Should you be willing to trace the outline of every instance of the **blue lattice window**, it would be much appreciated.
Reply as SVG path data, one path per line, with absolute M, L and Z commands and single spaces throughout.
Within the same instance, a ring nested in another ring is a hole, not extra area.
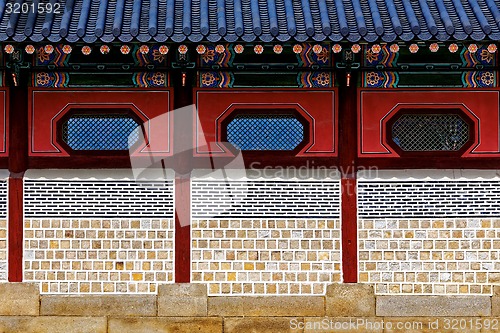
M 460 150 L 467 144 L 470 138 L 470 131 L 469 124 L 458 114 L 402 114 L 392 125 L 392 141 L 403 151 L 423 152 L 428 151 L 447 151 L 451 152 Z
M 62 139 L 71 149 L 79 151 L 120 151 L 127 150 L 139 140 L 139 133 L 140 127 L 136 120 L 128 114 L 76 114 L 70 116 L 62 125 Z
M 227 126 L 227 141 L 240 150 L 255 151 L 291 151 L 298 147 L 304 140 L 304 125 L 293 115 L 254 115 L 237 115 Z

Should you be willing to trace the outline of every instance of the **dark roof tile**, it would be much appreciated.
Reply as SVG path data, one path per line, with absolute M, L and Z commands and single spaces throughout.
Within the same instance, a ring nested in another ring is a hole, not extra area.
M 382 41 L 441 40 L 500 40 L 500 0 L 437 0 L 433 1 L 419 0 L 218 0 L 60 0 L 61 13 L 22 14 L 6 13 L 6 1 L 0 0 L 0 41 L 73 42 L 83 41 L 89 43 L 98 41 L 107 42 L 119 41 L 128 42 L 135 40 L 142 42 L 189 41 L 198 42 L 204 40 L 215 42 L 222 41 L 289 41 L 324 40 L 357 42 L 363 40 L 370 42 Z

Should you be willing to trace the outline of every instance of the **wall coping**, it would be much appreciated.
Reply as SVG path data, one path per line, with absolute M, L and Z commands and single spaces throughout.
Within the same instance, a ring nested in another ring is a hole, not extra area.
M 358 171 L 358 180 L 363 181 L 393 181 L 397 182 L 402 180 L 407 181 L 412 180 L 416 181 L 447 180 L 463 181 L 480 180 L 500 180 L 500 170 L 487 170 L 465 169 L 446 169 L 442 170 L 430 169 L 421 169 L 415 170 L 411 169 L 399 170 L 384 170 L 372 169 Z

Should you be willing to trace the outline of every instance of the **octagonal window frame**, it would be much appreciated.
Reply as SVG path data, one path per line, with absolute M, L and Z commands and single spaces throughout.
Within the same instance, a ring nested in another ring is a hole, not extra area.
M 271 117 L 282 116 L 291 116 L 301 123 L 303 128 L 303 137 L 301 142 L 292 150 L 240 150 L 246 154 L 254 154 L 260 156 L 270 156 L 276 154 L 280 156 L 295 156 L 305 148 L 311 144 L 311 123 L 296 109 L 292 107 L 274 108 L 271 106 L 263 108 L 236 108 L 220 123 L 221 129 L 221 141 L 228 144 L 228 145 L 233 152 L 241 151 L 228 140 L 228 126 L 232 121 L 241 116 L 267 116 Z
M 131 109 L 126 107 L 118 108 L 89 108 L 76 106 L 68 110 L 61 118 L 57 120 L 56 127 L 57 134 L 56 139 L 57 143 L 65 150 L 72 155 L 84 155 L 107 156 L 122 156 L 129 155 L 131 151 L 135 151 L 139 145 L 145 144 L 140 139 L 141 135 L 139 135 L 139 139 L 129 149 L 117 150 L 113 149 L 109 150 L 100 149 L 86 150 L 74 149 L 63 139 L 64 131 L 64 125 L 72 118 L 76 116 L 126 116 L 130 118 L 138 125 L 139 129 L 143 133 L 145 133 L 144 128 L 144 121 Z
M 460 157 L 466 152 L 470 150 L 475 143 L 476 139 L 476 125 L 473 119 L 461 109 L 457 107 L 449 108 L 441 108 L 437 106 L 432 108 L 423 108 L 415 107 L 401 108 L 388 119 L 385 125 L 387 143 L 396 153 L 402 157 L 425 157 L 429 158 L 433 156 L 438 157 Z M 468 139 L 460 149 L 452 151 L 451 150 L 413 151 L 404 150 L 395 142 L 393 135 L 393 126 L 401 117 L 406 115 L 454 115 L 460 117 L 462 121 L 464 121 L 468 127 Z

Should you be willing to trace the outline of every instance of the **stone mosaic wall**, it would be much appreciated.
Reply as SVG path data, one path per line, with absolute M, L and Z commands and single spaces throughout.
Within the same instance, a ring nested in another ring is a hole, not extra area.
M 358 184 L 358 195 L 359 282 L 375 284 L 375 293 L 380 294 L 483 294 L 492 295 L 493 285 L 500 283 L 500 220 L 498 210 L 500 203 L 500 179 L 495 171 L 463 171 L 459 170 L 439 171 L 387 171 L 378 173 L 377 178 L 360 177 Z
M 431 179 L 425 180 L 400 179 L 399 181 L 381 181 L 377 182 L 363 181 L 358 182 L 358 217 L 363 218 L 434 218 L 439 217 L 443 218 L 460 217 L 500 217 L 500 180 L 447 180 L 435 180 Z
M 291 218 L 315 218 L 338 217 L 340 213 L 340 189 L 338 180 L 330 179 L 315 180 L 271 178 L 272 179 L 244 180 L 235 181 L 231 180 L 193 180 L 191 185 L 192 201 L 192 216 L 196 219 L 225 218 L 257 218 L 261 217 L 272 218 L 286 217 Z
M 492 294 L 492 285 L 500 283 L 500 219 L 429 219 L 427 220 L 362 220 L 358 221 L 359 233 L 359 281 L 375 284 L 376 294 Z
M 39 178 L 31 179 L 24 179 L 24 217 L 29 218 L 52 217 L 66 217 L 71 218 L 81 216 L 89 217 L 128 218 L 145 218 L 173 216 L 174 203 L 173 180 L 157 181 L 136 181 L 132 179 L 100 179 L 96 178 L 90 179 L 51 179 Z M 85 176 L 86 172 L 82 171 L 81 177 Z
M 492 294 L 494 285 L 500 283 L 500 218 L 497 213 L 500 202 L 500 178 L 495 171 L 384 171 L 371 178 L 360 174 L 358 180 L 358 214 L 359 282 L 374 284 L 376 294 L 456 295 L 465 294 Z M 319 177 L 315 179 L 277 178 L 225 182 L 214 179 L 194 179 L 192 183 L 193 217 L 191 229 L 192 282 L 207 283 L 210 296 L 267 295 L 323 295 L 327 284 L 342 282 L 341 256 L 340 188 L 338 179 Z M 142 183 L 121 179 L 56 179 L 27 177 L 25 184 L 26 212 L 24 234 L 24 282 L 38 282 L 43 294 L 90 293 L 156 293 L 159 284 L 172 283 L 174 279 L 173 181 L 161 181 Z M 6 202 L 3 216 L 0 200 L 0 281 L 7 279 L 7 241 Z M 106 207 L 82 206 L 81 216 L 74 211 L 79 202 L 88 197 Z M 123 196 L 125 201 L 112 202 L 106 198 L 116 192 Z M 308 210 L 303 202 L 317 204 Z M 158 200 L 158 209 L 148 209 Z
M 305 170 L 302 175 L 298 173 L 282 174 L 263 173 L 260 178 L 235 179 L 194 178 L 191 184 L 192 206 L 192 282 L 202 282 L 208 284 L 209 295 L 324 295 L 326 285 L 333 282 L 341 282 L 340 183 L 338 176 Z
M 7 243 L 7 220 L 5 219 L 0 219 L 0 281 L 7 281 L 8 277 L 8 271 L 7 258 L 8 254 Z
M 341 280 L 340 219 L 254 219 L 250 220 L 240 219 L 214 220 L 194 220 L 192 226 L 192 282 L 203 282 L 208 284 L 209 295 L 299 295 L 324 294 L 326 285 Z
M 191 186 L 192 208 L 191 243 L 191 256 L 192 260 L 191 281 L 208 284 L 208 295 L 305 295 L 324 294 L 327 283 L 341 282 L 340 218 L 340 182 L 338 176 L 304 170 L 302 174 L 292 172 L 288 174 L 267 172 L 258 172 L 259 178 L 218 179 L 207 176 L 193 179 Z
M 25 218 L 24 235 L 24 271 L 23 281 L 39 283 L 42 294 L 156 293 L 158 285 L 174 282 L 174 194 L 173 181 L 165 179 L 136 180 L 123 170 L 29 170 L 24 181 L 24 214 Z
M 1 170 L 0 173 L 0 281 L 8 281 L 8 266 L 7 262 L 8 256 L 8 228 L 7 213 L 8 183 L 5 170 Z
M 38 282 L 43 293 L 156 293 L 158 285 L 173 281 L 174 244 L 174 223 L 171 219 L 26 219 L 24 235 L 24 282 Z

